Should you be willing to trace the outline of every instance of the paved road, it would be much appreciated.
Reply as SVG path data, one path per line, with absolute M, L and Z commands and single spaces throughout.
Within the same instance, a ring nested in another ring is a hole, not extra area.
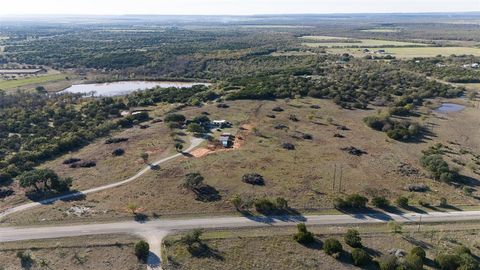
M 66 200 L 86 195 L 87 194 L 97 192 L 116 187 L 120 186 L 133 181 L 137 179 L 141 176 L 149 171 L 154 166 L 156 166 L 181 156 L 185 153 L 187 153 L 191 151 L 201 143 L 204 140 L 200 138 L 192 138 L 190 146 L 182 153 L 178 153 L 174 155 L 162 159 L 154 162 L 150 164 L 133 176 L 127 179 L 123 180 L 110 184 L 86 190 L 55 197 L 37 202 L 28 203 L 8 209 L 7 209 L 0 213 L 0 220 L 7 216 L 11 214 L 29 209 L 35 207 L 42 205 L 49 204 L 61 200 Z
M 24 240 L 42 239 L 88 235 L 109 234 L 135 234 L 145 238 L 150 243 L 152 252 L 149 257 L 149 269 L 160 269 L 160 245 L 162 238 L 170 232 L 188 230 L 196 228 L 232 228 L 274 226 L 291 226 L 301 222 L 311 225 L 369 224 L 376 223 L 383 223 L 393 220 L 400 222 L 450 222 L 459 221 L 480 220 L 480 211 L 457 211 L 455 212 L 433 212 L 425 214 L 409 213 L 399 215 L 378 212 L 374 213 L 343 215 L 323 215 L 299 216 L 259 217 L 218 217 L 183 219 L 170 219 L 149 221 L 142 223 L 131 221 L 100 224 L 70 225 L 50 227 L 19 228 L 13 227 L 0 228 L 0 242 L 4 242 Z

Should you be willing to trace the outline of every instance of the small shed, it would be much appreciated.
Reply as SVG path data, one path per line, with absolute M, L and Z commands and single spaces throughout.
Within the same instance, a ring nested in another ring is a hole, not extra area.
M 229 147 L 232 143 L 233 135 L 230 133 L 222 133 L 219 138 L 219 140 L 223 146 L 224 147 Z

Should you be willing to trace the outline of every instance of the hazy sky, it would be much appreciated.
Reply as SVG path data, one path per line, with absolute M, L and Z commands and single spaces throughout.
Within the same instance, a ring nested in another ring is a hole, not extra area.
M 467 11 L 480 11 L 480 0 L 0 0 L 0 14 L 9 14 L 13 15 L 22 14 L 110 14 L 114 15 L 123 14 L 191 14 L 214 15 L 226 14 L 230 15 L 294 13 L 354 13 L 383 12 L 444 12 Z

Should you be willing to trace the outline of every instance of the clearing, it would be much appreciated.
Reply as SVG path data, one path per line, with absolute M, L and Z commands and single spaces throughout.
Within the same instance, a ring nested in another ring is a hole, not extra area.
M 360 39 L 343 37 L 325 36 L 304 36 L 300 38 L 303 42 L 302 45 L 310 47 L 330 47 L 328 48 L 337 47 L 360 47 L 364 48 L 371 47 L 396 46 L 408 47 L 417 46 L 427 46 L 427 44 L 421 43 L 417 43 L 398 41 L 374 39 Z
M 412 117 L 412 120 L 426 125 L 435 135 L 426 137 L 415 143 L 408 143 L 391 140 L 383 133 L 372 130 L 363 123 L 362 119 L 366 116 L 376 114 L 375 110 L 343 110 L 329 100 L 306 99 L 267 101 L 238 101 L 226 102 L 230 108 L 219 108 L 214 104 L 208 104 L 202 107 L 189 107 L 180 112 L 191 118 L 208 112 L 210 119 L 225 119 L 233 123 L 233 129 L 248 123 L 253 131 L 243 138 L 242 147 L 229 151 L 220 151 L 193 158 L 187 157 L 170 162 L 130 184 L 106 191 L 88 195 L 83 201 L 57 202 L 52 206 L 43 206 L 7 217 L 6 223 L 23 224 L 57 221 L 76 221 L 84 219 L 101 220 L 133 217 L 126 208 L 129 202 L 137 203 L 142 213 L 150 217 L 162 215 L 192 215 L 234 213 L 235 209 L 230 201 L 236 194 L 248 198 L 268 198 L 283 197 L 288 200 L 290 206 L 301 211 L 330 209 L 334 198 L 343 194 L 360 193 L 368 197 L 383 196 L 393 200 L 402 195 L 408 197 L 414 205 L 422 200 L 436 206 L 443 196 L 453 205 L 478 205 L 478 171 L 471 154 L 480 149 L 480 137 L 474 136 L 478 131 L 480 111 L 461 99 L 447 101 L 468 105 L 461 112 L 444 115 L 432 114 L 430 108 L 424 108 L 419 112 L 422 117 Z M 460 169 L 460 173 L 469 179 L 465 184 L 474 191 L 468 195 L 462 188 L 432 180 L 418 163 L 423 151 L 438 141 L 452 148 L 445 158 Z M 213 188 L 212 192 L 217 192 L 215 198 L 209 201 L 197 200 L 195 195 L 182 187 L 185 174 L 197 171 L 204 176 L 206 184 Z M 242 176 L 247 173 L 259 173 L 265 178 L 265 186 L 254 186 L 241 182 Z M 423 193 L 408 192 L 404 189 L 407 184 L 426 184 L 431 190 Z M 77 215 L 67 215 L 71 208 L 86 206 L 95 214 Z M 352 146 L 368 153 L 356 157 L 340 149 Z M 295 150 L 282 149 L 282 143 L 294 144 Z M 96 175 L 87 180 L 91 184 L 100 179 Z M 463 162 L 467 166 L 458 166 L 452 160 Z M 271 111 L 276 107 L 284 108 L 282 112 Z M 84 177 L 78 174 L 78 183 L 82 183 Z M 61 167 L 60 159 L 51 163 Z
M 366 49 L 373 51 L 380 49 L 384 49 L 385 51 L 384 55 L 391 55 L 401 59 L 405 59 L 419 57 L 434 57 L 438 55 L 449 56 L 453 54 L 458 55 L 463 55 L 461 54 L 480 56 L 480 48 L 472 47 L 401 47 L 381 48 L 377 47 L 373 48 L 371 47 L 365 46 Z M 327 51 L 331 53 L 339 54 L 348 53 L 357 57 L 361 57 L 371 55 L 363 52 L 363 46 L 362 49 L 354 48 L 329 48 Z
M 134 253 L 134 243 L 140 239 L 136 237 L 127 235 L 97 235 L 93 236 L 74 237 L 55 239 L 22 241 L 18 242 L 0 243 L 0 260 L 2 269 L 112 269 L 137 270 L 146 269 L 146 265 L 139 263 Z M 33 260 L 32 262 L 22 264 L 20 260 L 17 256 L 17 252 L 23 252 L 30 255 Z

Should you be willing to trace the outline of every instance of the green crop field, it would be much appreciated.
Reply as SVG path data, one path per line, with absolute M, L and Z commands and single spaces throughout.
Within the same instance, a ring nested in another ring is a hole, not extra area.
M 51 82 L 65 80 L 65 74 L 51 74 L 47 75 L 39 76 L 17 79 L 13 80 L 0 80 L 0 89 L 7 90 L 9 90 L 28 85 L 45 83 L 47 82 Z

